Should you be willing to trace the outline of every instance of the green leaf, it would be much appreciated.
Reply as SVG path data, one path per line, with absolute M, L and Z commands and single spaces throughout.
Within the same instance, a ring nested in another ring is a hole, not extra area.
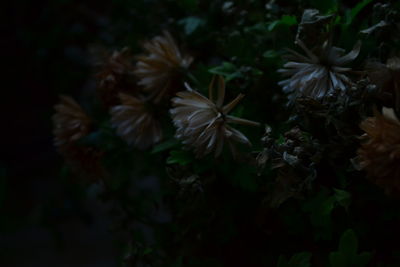
M 275 50 L 268 50 L 264 52 L 263 55 L 264 58 L 274 59 L 280 57 L 280 54 Z
M 289 27 L 297 24 L 298 23 L 296 17 L 294 16 L 287 15 L 283 15 L 280 20 L 277 20 L 270 23 L 269 24 L 267 29 L 269 30 L 267 31 L 273 31 L 277 28 L 276 27 L 281 25 Z
M 194 159 L 192 153 L 191 153 L 188 151 L 176 150 L 174 150 L 170 152 L 170 156 L 167 159 L 167 164 L 178 164 L 183 166 L 193 162 Z
M 308 252 L 303 252 L 295 254 L 290 258 L 289 262 L 283 255 L 280 255 L 279 259 L 278 260 L 277 267 L 310 267 L 311 265 L 311 260 L 312 254 Z
M 209 69 L 209 72 L 213 74 L 221 75 L 225 77 L 225 81 L 227 82 L 236 78 L 242 77 L 243 76 L 242 74 L 235 65 L 229 62 L 223 62 L 222 65 Z
M 178 145 L 180 143 L 175 139 L 168 139 L 170 140 L 166 140 L 166 141 L 156 145 L 153 149 L 152 148 L 151 154 L 155 154 L 172 148 Z
M 290 26 L 295 25 L 297 24 L 297 20 L 296 16 L 287 15 L 283 15 L 280 21 L 282 22 L 280 23 L 286 25 Z
M 350 25 L 354 20 L 354 19 L 363 8 L 373 1 L 374 0 L 364 0 L 356 5 L 356 6 L 346 13 L 346 20 L 345 24 L 348 25 Z
M 336 189 L 334 187 L 335 196 L 334 194 L 337 203 L 342 206 L 347 210 L 351 202 L 351 194 L 348 192 L 344 190 Z
M 288 264 L 289 267 L 310 267 L 311 265 L 310 261 L 311 261 L 312 254 L 308 252 L 301 252 L 303 253 L 298 253 L 292 256 Z
M 353 230 L 349 229 L 341 236 L 339 244 L 339 249 L 338 251 L 342 253 L 348 257 L 352 257 L 355 255 L 356 255 L 358 247 L 358 241 L 356 236 Z
M 330 253 L 329 257 L 330 263 L 332 267 L 365 267 L 370 260 L 371 254 L 367 252 L 364 252 L 358 255 L 357 253 L 358 247 L 358 241 L 356 236 L 353 230 L 349 229 L 343 233 L 341 237 L 339 242 L 338 251 Z
M 193 33 L 201 27 L 205 25 L 205 23 L 204 19 L 198 17 L 192 16 L 179 20 L 178 23 L 179 25 L 183 25 L 184 26 L 184 30 L 187 35 L 191 35 Z

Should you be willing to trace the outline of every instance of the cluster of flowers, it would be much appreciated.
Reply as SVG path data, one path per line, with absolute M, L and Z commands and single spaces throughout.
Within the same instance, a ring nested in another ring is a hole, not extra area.
M 234 143 L 250 144 L 248 138 L 241 132 L 233 128 L 230 124 L 239 124 L 257 126 L 259 123 L 229 115 L 230 111 L 240 102 L 244 95 L 240 94 L 228 104 L 224 104 L 225 92 L 225 83 L 223 77 L 214 77 L 210 84 L 208 97 L 193 89 L 185 80 L 193 61 L 192 57 L 183 53 L 169 33 L 164 31 L 163 36 L 158 36 L 142 45 L 147 54 L 134 57 L 125 49 L 113 53 L 100 65 L 101 69 L 97 75 L 98 83 L 98 92 L 106 107 L 109 108 L 111 125 L 116 129 L 116 133 L 130 145 L 140 149 L 147 149 L 160 142 L 163 138 L 160 116 L 168 110 L 176 130 L 176 138 L 193 151 L 199 158 L 212 153 L 217 157 L 221 154 L 223 147 L 227 144 L 233 153 L 237 153 Z M 389 191 L 400 190 L 400 123 L 396 115 L 400 109 L 400 81 L 398 77 L 400 69 L 400 59 L 396 57 L 389 58 L 386 64 L 370 63 L 365 70 L 357 72 L 346 66 L 358 57 L 361 47 L 361 42 L 357 42 L 352 50 L 346 55 L 344 49 L 333 46 L 331 38 L 326 39 L 314 49 L 309 49 L 301 39 L 297 38 L 296 43 L 304 50 L 304 54 L 291 50 L 286 58 L 288 62 L 278 71 L 288 78 L 279 83 L 292 101 L 304 96 L 322 102 L 333 95 L 343 94 L 357 82 L 350 76 L 367 76 L 383 94 L 389 94 L 394 101 L 389 108 L 384 108 L 382 113 L 376 112 L 374 116 L 366 119 L 361 123 L 361 129 L 366 132 L 362 137 L 363 141 L 358 151 L 358 166 L 367 171 L 368 176 Z M 101 153 L 80 146 L 78 141 L 90 132 L 91 120 L 81 107 L 70 97 L 62 96 L 61 101 L 56 107 L 57 112 L 54 116 L 54 125 L 55 144 L 66 158 L 70 160 L 75 158 L 75 162 L 91 159 L 98 159 Z M 258 158 L 265 163 L 265 150 Z M 82 156 L 76 158 L 77 153 Z
M 250 144 L 249 140 L 239 131 L 233 128 L 229 124 L 233 123 L 249 125 L 259 125 L 258 123 L 228 115 L 244 96 L 241 94 L 229 103 L 224 105 L 225 91 L 225 83 L 222 77 L 215 78 L 210 82 L 208 99 L 184 82 L 185 74 L 193 61 L 192 57 L 182 53 L 173 38 L 167 31 L 163 36 L 158 36 L 143 44 L 143 48 L 149 53 L 135 58 L 131 56 L 126 48 L 120 51 L 116 51 L 100 64 L 100 71 L 96 76 L 98 80 L 98 91 L 100 98 L 109 110 L 111 117 L 111 125 L 116 129 L 116 133 L 130 145 L 142 150 L 147 149 L 160 142 L 163 136 L 160 118 L 166 105 L 172 117 L 176 130 L 176 137 L 189 147 L 193 148 L 197 156 L 201 157 L 210 153 L 220 156 L 226 142 L 234 152 L 233 143 L 237 142 L 246 144 Z M 90 131 L 91 120 L 77 102 L 68 96 L 61 96 L 61 101 L 56 107 L 57 112 L 53 117 L 54 125 L 55 145 L 66 158 L 74 159 L 78 162 L 82 160 L 67 154 L 66 150 L 76 151 L 81 149 L 77 141 L 87 135 Z M 178 92 L 182 85 L 186 86 L 186 90 Z M 164 104 L 171 101 L 171 105 Z

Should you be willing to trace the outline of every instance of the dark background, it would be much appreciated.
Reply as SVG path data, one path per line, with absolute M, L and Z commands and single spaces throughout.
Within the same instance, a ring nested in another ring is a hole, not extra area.
M 108 229 L 110 225 L 105 218 L 106 207 L 85 192 L 78 183 L 72 183 L 62 173 L 62 160 L 52 145 L 52 129 L 51 116 L 59 94 L 67 94 L 80 98 L 95 88 L 90 73 L 90 63 L 87 46 L 97 42 L 112 41 L 107 34 L 108 16 L 105 12 L 110 6 L 101 6 L 98 1 L 58 1 L 13 1 L 6 10 L 6 24 L 2 26 L 8 35 L 2 37 L 4 76 L 2 104 L 2 158 L 0 162 L 0 266 L 114 266 L 117 255 L 117 243 L 112 239 Z

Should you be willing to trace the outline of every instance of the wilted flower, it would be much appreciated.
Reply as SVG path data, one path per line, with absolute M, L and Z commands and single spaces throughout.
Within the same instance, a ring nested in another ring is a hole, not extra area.
M 54 128 L 53 132 L 55 137 L 54 144 L 58 149 L 74 172 L 82 175 L 91 180 L 97 180 L 105 175 L 105 171 L 101 165 L 100 160 L 102 156 L 102 152 L 94 148 L 78 144 L 77 141 L 84 137 L 89 133 L 91 121 L 89 117 L 77 102 L 68 96 L 61 96 L 61 102 L 55 106 L 56 113 L 53 117 Z
M 372 83 L 376 84 L 381 93 L 383 98 L 388 105 L 394 106 L 397 112 L 400 112 L 400 57 L 392 57 L 387 60 L 386 65 L 378 62 L 369 62 L 366 67 L 370 78 Z
M 106 106 L 110 106 L 114 105 L 118 103 L 118 94 L 121 92 L 128 91 L 134 87 L 134 82 L 129 82 L 132 75 L 133 77 L 133 69 L 134 67 L 132 63 L 133 59 L 132 55 L 130 53 L 129 49 L 126 47 L 119 51 L 117 50 L 110 54 L 105 55 L 95 64 L 99 66 L 99 71 L 96 75 L 98 82 L 97 89 L 100 97 L 103 102 Z
M 361 43 L 357 42 L 353 49 L 348 54 L 344 55 L 344 50 L 340 48 L 332 46 L 330 41 L 326 41 L 320 49 L 315 53 L 308 49 L 300 39 L 296 41 L 305 52 L 306 56 L 300 54 L 290 49 L 291 54 L 286 57 L 289 61 L 284 65 L 284 69 L 279 69 L 278 71 L 289 78 L 278 83 L 283 86 L 283 90 L 288 93 L 293 93 L 294 95 L 307 96 L 317 99 L 321 99 L 328 94 L 332 93 L 336 90 L 345 91 L 351 80 L 345 74 L 352 69 L 343 66 L 354 60 L 359 54 Z
M 364 141 L 358 151 L 358 162 L 360 169 L 365 169 L 369 178 L 377 184 L 383 187 L 387 193 L 400 190 L 400 122 L 396 117 L 392 109 L 383 108 L 383 115 L 376 112 L 375 116 L 368 118 L 361 123 L 361 128 L 366 132 L 363 136 Z
M 111 110 L 112 119 L 111 120 L 112 125 L 117 128 L 117 134 L 129 144 L 141 149 L 145 149 L 160 141 L 162 137 L 162 132 L 160 123 L 153 112 L 148 105 L 148 103 L 136 97 L 121 93 L 120 97 L 122 104 L 114 107 Z
M 181 74 L 183 70 L 188 68 L 194 59 L 187 55 L 182 54 L 174 40 L 168 32 L 164 32 L 164 36 L 158 36 L 143 44 L 144 49 L 148 52 L 148 55 L 138 56 L 137 61 L 136 68 L 134 72 L 139 79 L 138 85 L 141 85 L 146 92 L 158 95 L 160 97 L 169 89 L 171 88 L 171 83 L 175 81 Z
M 322 39 L 326 39 L 327 31 L 326 33 L 327 24 L 333 20 L 334 16 L 333 14 L 327 15 L 321 15 L 319 10 L 315 9 L 305 9 L 303 12 L 302 17 L 297 29 L 296 40 L 307 40 L 310 45 L 310 43 L 314 44 Z
M 73 144 L 74 143 L 81 138 L 87 135 L 89 132 L 91 121 L 85 112 L 81 107 L 75 100 L 68 96 L 60 96 L 61 102 L 55 106 L 56 113 L 53 117 L 53 122 L 54 126 L 53 133 L 55 137 L 54 141 L 55 147 L 61 147 Z
M 225 94 L 225 84 L 223 78 L 219 76 L 219 85 L 216 99 L 214 101 L 214 78 L 209 87 L 209 99 L 195 91 L 186 84 L 187 91 L 178 92 L 176 97 L 172 99 L 173 108 L 170 111 L 174 124 L 177 128 L 176 137 L 182 140 L 185 145 L 191 146 L 199 157 L 214 152 L 216 157 L 221 154 L 224 143 L 228 143 L 233 150 L 232 140 L 233 141 L 250 145 L 249 140 L 239 131 L 228 125 L 234 123 L 257 126 L 259 123 L 227 115 L 239 102 L 245 96 L 240 94 L 232 101 L 224 107 L 223 103 Z

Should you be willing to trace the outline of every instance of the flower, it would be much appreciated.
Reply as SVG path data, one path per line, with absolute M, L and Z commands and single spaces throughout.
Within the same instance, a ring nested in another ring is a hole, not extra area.
M 400 57 L 392 57 L 387 60 L 386 65 L 379 62 L 369 62 L 366 67 L 370 78 L 372 83 L 376 84 L 380 91 L 383 99 L 386 105 L 394 106 L 396 111 L 396 112 L 400 112 Z
M 400 190 L 400 122 L 396 117 L 392 109 L 384 108 L 383 111 L 383 115 L 377 112 L 373 117 L 368 118 L 362 122 L 360 126 L 366 133 L 361 137 L 364 141 L 358 151 L 358 164 L 360 168 L 366 170 L 368 177 L 377 184 L 384 188 L 388 194 Z
M 143 55 L 138 57 L 135 71 L 134 72 L 139 79 L 138 85 L 143 86 L 144 92 L 153 93 L 161 97 L 168 89 L 172 88 L 171 83 L 179 77 L 183 70 L 188 68 L 194 59 L 187 55 L 182 54 L 174 40 L 168 32 L 164 32 L 164 36 L 158 36 L 149 41 L 148 41 L 143 44 L 143 48 L 148 52 L 148 55 Z
M 102 58 L 96 65 L 98 65 L 100 69 L 96 75 L 97 81 L 98 79 L 97 91 L 101 99 L 105 106 L 109 107 L 118 103 L 118 96 L 119 92 L 128 91 L 134 89 L 134 83 L 130 81 L 129 77 L 133 75 L 133 69 L 134 67 L 132 63 L 133 58 L 130 53 L 129 49 L 126 47 L 119 51 L 117 50 L 110 55 L 103 55 Z
M 53 133 L 55 137 L 54 142 L 55 146 L 60 148 L 61 147 L 67 146 L 72 144 L 89 133 L 91 121 L 85 112 L 81 107 L 75 100 L 68 96 L 60 96 L 61 102 L 55 106 L 56 113 L 52 116 L 54 127 Z
M 111 123 L 117 130 L 117 134 L 126 141 L 129 145 L 133 145 L 141 149 L 145 149 L 160 141 L 162 138 L 162 132 L 160 123 L 152 110 L 150 110 L 146 102 L 136 97 L 121 93 L 120 95 L 121 105 L 115 106 L 111 109 Z
M 195 91 L 186 84 L 187 91 L 178 92 L 176 97 L 172 99 L 173 108 L 169 111 L 173 118 L 173 122 L 177 129 L 176 138 L 183 140 L 183 144 L 187 145 L 193 148 L 197 156 L 201 157 L 214 151 L 215 158 L 221 154 L 225 141 L 229 144 L 233 152 L 232 140 L 233 141 L 250 145 L 249 140 L 239 131 L 228 125 L 230 123 L 235 123 L 247 125 L 254 125 L 258 127 L 259 123 L 227 115 L 239 102 L 245 96 L 240 94 L 232 101 L 224 107 L 223 103 L 225 94 L 225 84 L 223 78 L 219 76 L 219 85 L 216 99 L 214 100 L 214 78 L 209 87 L 209 99 Z
M 344 74 L 352 70 L 343 66 L 354 60 L 359 54 L 361 43 L 357 42 L 353 49 L 347 54 L 343 56 L 344 50 L 340 48 L 332 46 L 330 42 L 326 41 L 318 52 L 314 53 L 307 48 L 301 40 L 297 40 L 298 45 L 306 52 L 306 57 L 292 50 L 290 55 L 286 57 L 290 61 L 285 64 L 283 69 L 277 71 L 290 78 L 279 82 L 279 85 L 283 86 L 283 90 L 288 93 L 292 93 L 296 96 L 299 95 L 308 96 L 317 99 L 321 99 L 327 95 L 332 93 L 337 90 L 346 91 L 347 85 L 351 84 L 351 80 Z
M 54 128 L 53 133 L 55 137 L 54 140 L 54 144 L 65 159 L 72 171 L 83 176 L 88 179 L 93 181 L 105 176 L 105 171 L 101 164 L 102 152 L 95 148 L 81 145 L 76 142 L 87 135 L 88 135 L 91 127 L 91 120 L 82 108 L 75 100 L 68 96 L 60 96 L 61 102 L 55 106 L 56 113 L 53 116 L 53 120 Z

